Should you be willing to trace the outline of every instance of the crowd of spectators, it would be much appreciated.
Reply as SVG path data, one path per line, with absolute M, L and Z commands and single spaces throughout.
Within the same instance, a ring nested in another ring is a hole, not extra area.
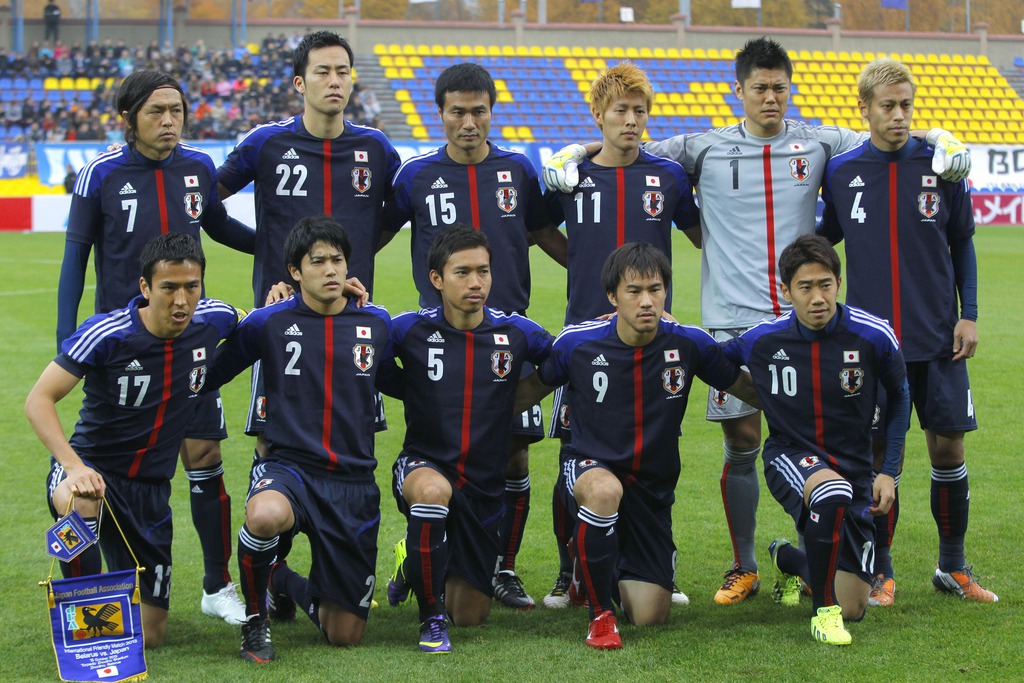
M 208 48 L 201 39 L 191 46 L 159 45 L 157 41 L 131 47 L 124 42 L 107 39 L 101 43 L 64 45 L 59 39 L 52 45 L 35 43 L 24 53 L 0 54 L 0 79 L 35 83 L 37 87 L 13 88 L 5 95 L 0 114 L 0 139 L 29 142 L 87 140 L 121 140 L 121 124 L 111 107 L 120 80 L 137 69 L 160 69 L 179 78 L 190 99 L 191 119 L 186 136 L 191 139 L 236 139 L 260 123 L 283 119 L 304 111 L 301 97 L 292 86 L 291 55 L 303 35 L 266 36 L 255 55 L 245 48 Z M 380 106 L 374 93 L 356 83 L 345 115 L 359 123 L 381 128 Z M 89 90 L 42 89 L 37 86 L 44 78 L 87 78 L 98 84 Z

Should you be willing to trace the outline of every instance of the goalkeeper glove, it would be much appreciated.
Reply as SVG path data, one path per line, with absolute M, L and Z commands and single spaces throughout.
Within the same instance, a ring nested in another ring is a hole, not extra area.
M 932 161 L 932 170 L 941 176 L 944 180 L 952 182 L 959 182 L 968 177 L 971 171 L 972 163 L 970 152 L 962 142 L 949 132 L 940 128 L 933 128 L 927 133 L 926 140 L 930 145 L 934 146 L 934 153 Z
M 545 184 L 549 189 L 556 189 L 566 193 L 572 192 L 579 181 L 578 166 L 579 162 L 586 158 L 586 149 L 582 145 L 573 144 L 563 148 L 551 156 L 543 165 L 543 176 Z

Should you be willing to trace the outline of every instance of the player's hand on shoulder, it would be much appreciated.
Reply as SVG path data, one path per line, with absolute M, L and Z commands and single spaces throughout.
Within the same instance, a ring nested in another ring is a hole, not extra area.
M 970 152 L 964 144 L 951 133 L 941 128 L 933 128 L 927 134 L 926 141 L 935 147 L 932 162 L 932 170 L 946 181 L 953 182 L 960 182 L 969 176 L 972 166 L 972 160 Z
M 977 330 L 976 322 L 970 320 L 960 319 L 954 328 L 953 351 L 953 361 L 971 358 L 975 355 L 979 341 Z
M 585 159 L 587 154 L 586 149 L 583 145 L 571 144 L 561 149 L 546 160 L 543 165 L 543 178 L 546 186 L 567 193 L 572 192 L 579 181 L 578 164 Z
M 109 152 L 115 152 L 119 150 L 123 147 L 123 144 L 118 142 L 113 142 L 107 146 L 106 150 L 109 154 Z
M 267 295 L 264 306 L 282 301 L 290 297 L 294 294 L 294 290 L 291 285 L 283 281 L 280 281 L 271 287 Z
M 358 278 L 352 277 L 346 280 L 344 291 L 345 295 L 355 300 L 357 307 L 364 307 L 369 301 L 369 293 Z

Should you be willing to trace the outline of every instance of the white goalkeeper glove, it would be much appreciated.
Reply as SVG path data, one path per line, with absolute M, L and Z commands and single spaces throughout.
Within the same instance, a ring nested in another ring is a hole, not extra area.
M 545 184 L 549 189 L 556 189 L 566 193 L 571 193 L 579 181 L 578 164 L 585 159 L 587 154 L 584 146 L 577 144 L 573 144 L 564 147 L 547 159 L 543 166 L 543 176 Z
M 935 148 L 932 160 L 932 170 L 941 176 L 944 180 L 952 182 L 960 182 L 969 176 L 972 166 L 971 154 L 964 144 L 951 133 L 941 128 L 933 128 L 927 133 L 926 141 Z

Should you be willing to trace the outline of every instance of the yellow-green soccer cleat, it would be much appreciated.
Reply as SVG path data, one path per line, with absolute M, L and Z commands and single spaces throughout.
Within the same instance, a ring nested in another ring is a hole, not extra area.
M 784 573 L 778 566 L 777 559 L 778 549 L 792 544 L 787 540 L 782 538 L 773 540 L 768 549 L 773 566 L 776 580 L 772 589 L 772 598 L 778 604 L 788 607 L 799 606 L 801 587 L 801 581 L 798 576 Z
M 849 645 L 852 641 L 851 635 L 845 628 L 842 616 L 842 608 L 838 605 L 818 608 L 817 615 L 811 618 L 811 634 L 818 642 L 840 646 Z
M 406 542 L 404 538 L 394 545 L 395 567 L 394 573 L 388 583 L 386 592 L 389 605 L 393 607 L 410 603 L 412 599 L 411 590 L 405 578 L 404 565 L 407 555 Z

